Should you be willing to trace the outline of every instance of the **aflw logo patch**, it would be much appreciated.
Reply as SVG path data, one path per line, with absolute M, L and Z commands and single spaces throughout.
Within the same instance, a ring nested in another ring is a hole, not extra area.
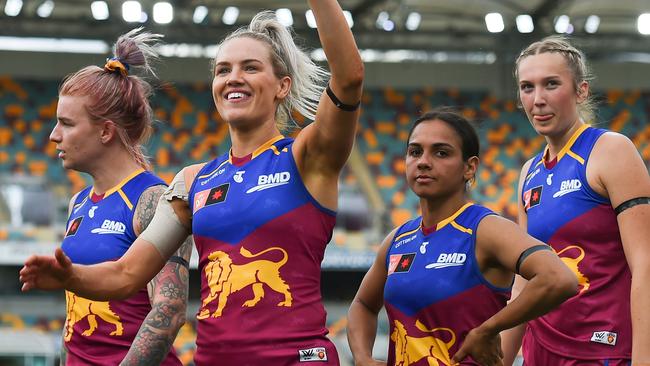
M 591 340 L 593 342 L 614 346 L 616 344 L 617 338 L 617 333 L 606 331 L 596 331 L 595 333 L 594 331 Z
M 410 269 L 414 260 L 416 253 L 408 253 L 405 254 L 390 255 L 389 262 L 388 275 L 393 273 L 408 272 Z
M 211 189 L 207 189 L 199 192 L 195 194 L 193 212 L 195 212 L 204 207 L 207 206 L 220 203 L 225 201 L 226 199 L 229 188 L 230 183 L 226 183 Z
M 527 212 L 531 208 L 540 204 L 541 200 L 542 190 L 542 186 L 538 186 L 526 191 L 525 191 L 523 195 L 524 207 Z
M 65 235 L 65 237 L 67 237 L 75 235 L 79 228 L 83 219 L 83 216 L 81 216 L 76 218 L 71 222 L 69 227 Z
M 309 362 L 328 361 L 326 351 L 324 347 L 316 347 L 314 348 L 306 349 L 298 351 L 299 355 L 299 362 Z
M 561 182 L 560 190 L 557 192 L 553 194 L 553 198 L 560 197 L 569 193 L 573 192 L 578 191 L 582 188 L 582 184 L 580 180 L 578 179 L 571 179 L 569 180 L 565 180 Z
M 250 193 L 267 189 L 279 186 L 288 184 L 291 177 L 290 172 L 283 172 L 265 175 L 260 175 L 258 178 L 258 184 L 255 186 L 247 190 L 246 193 Z
M 126 230 L 126 227 L 124 223 L 116 221 L 105 219 L 100 228 L 91 229 L 91 233 L 100 234 L 124 234 Z
M 425 268 L 430 269 L 437 269 L 455 266 L 461 266 L 465 263 L 466 259 L 466 253 L 441 253 L 438 258 L 436 262 L 428 264 Z

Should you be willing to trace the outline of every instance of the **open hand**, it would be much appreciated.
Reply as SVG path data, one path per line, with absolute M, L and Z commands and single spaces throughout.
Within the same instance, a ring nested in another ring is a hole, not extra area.
M 503 366 L 503 359 L 504 355 L 501 348 L 501 341 L 499 333 L 495 334 L 482 331 L 479 326 L 469 332 L 460 348 L 453 357 L 452 361 L 456 363 L 460 362 L 468 356 L 471 356 L 473 360 L 483 366 Z
M 64 253 L 61 248 L 57 248 L 53 256 L 43 256 L 33 255 L 26 260 L 24 265 L 19 274 L 19 279 L 23 284 L 21 290 L 26 291 L 33 289 L 51 290 L 64 288 L 66 284 L 72 276 L 72 262 Z

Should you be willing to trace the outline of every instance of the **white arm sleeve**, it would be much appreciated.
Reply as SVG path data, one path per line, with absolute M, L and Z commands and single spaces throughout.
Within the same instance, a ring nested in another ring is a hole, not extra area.
M 146 229 L 140 234 L 140 238 L 152 243 L 164 259 L 169 259 L 174 252 L 179 248 L 191 233 L 190 229 L 183 226 L 170 203 L 172 199 L 177 198 L 188 201 L 188 193 L 185 186 L 183 171 L 181 171 L 175 177 L 167 189 L 160 198 L 154 216 Z

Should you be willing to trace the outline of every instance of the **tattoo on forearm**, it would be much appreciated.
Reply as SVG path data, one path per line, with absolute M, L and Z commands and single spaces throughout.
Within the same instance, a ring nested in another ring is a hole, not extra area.
M 159 334 L 143 324 L 128 354 L 121 364 L 123 366 L 127 365 L 132 366 L 138 366 L 159 365 L 169 352 L 173 339 L 164 334 Z
M 153 218 L 158 201 L 166 188 L 163 186 L 153 186 L 144 191 L 140 197 L 134 213 L 134 221 L 136 233 L 140 233 L 145 230 Z
M 187 294 L 189 275 L 188 269 L 178 263 L 168 262 L 158 275 L 150 283 L 152 290 L 152 308 L 143 323 L 126 357 L 121 364 L 122 366 L 141 365 L 159 365 L 167 355 L 180 328 L 184 323 L 186 319 Z M 192 240 L 188 240 L 179 249 L 176 254 L 189 261 L 191 253 Z

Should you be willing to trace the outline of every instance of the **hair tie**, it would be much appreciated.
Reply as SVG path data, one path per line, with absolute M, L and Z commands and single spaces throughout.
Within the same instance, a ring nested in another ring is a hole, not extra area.
M 124 63 L 120 61 L 118 57 L 113 57 L 111 58 L 107 58 L 107 61 L 104 67 L 104 69 L 110 72 L 114 72 L 118 70 L 124 76 L 128 76 L 129 66 L 127 63 Z

